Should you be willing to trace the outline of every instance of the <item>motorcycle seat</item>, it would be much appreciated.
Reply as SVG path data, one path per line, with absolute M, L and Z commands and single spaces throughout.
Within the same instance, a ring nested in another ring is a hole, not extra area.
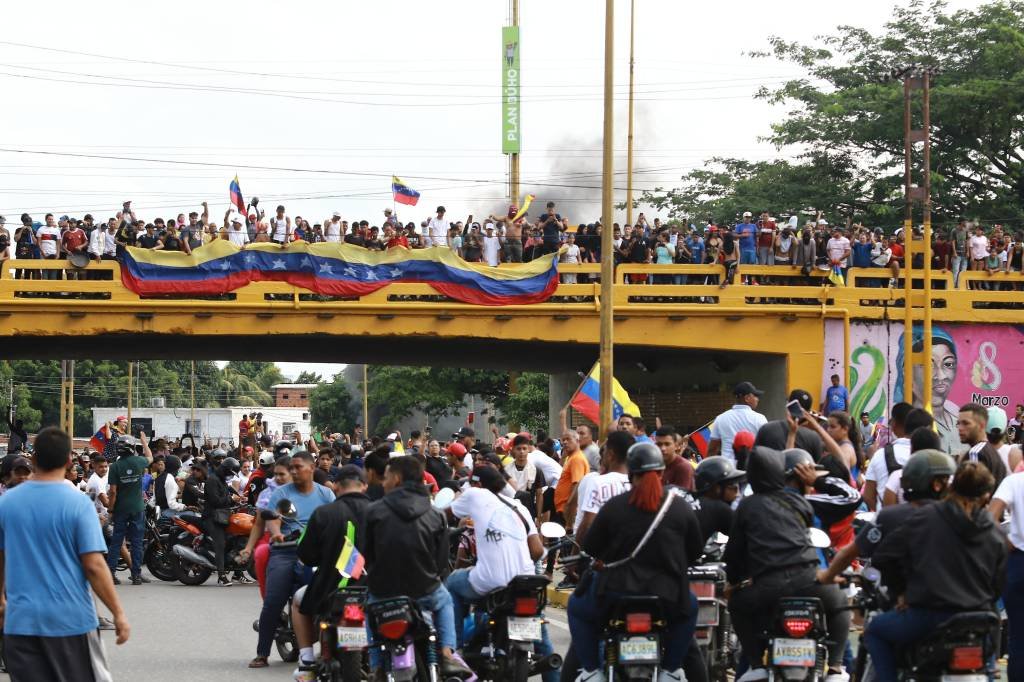
M 970 611 L 956 614 L 937 626 L 930 638 L 941 633 L 955 632 L 969 630 L 993 629 L 1000 626 L 1000 619 L 995 613 L 988 611 Z
M 179 515 L 182 521 L 196 525 L 202 525 L 203 519 L 202 515 L 196 512 L 188 511 L 182 511 Z
M 662 612 L 662 602 L 658 597 L 646 595 L 630 595 L 617 598 L 611 605 L 611 616 L 616 619 L 621 619 L 627 614 L 632 613 L 643 612 L 650 613 L 654 619 L 660 619 Z

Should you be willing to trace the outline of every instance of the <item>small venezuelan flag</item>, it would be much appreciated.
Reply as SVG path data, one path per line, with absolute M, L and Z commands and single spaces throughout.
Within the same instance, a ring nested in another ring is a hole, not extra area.
M 354 580 L 358 580 L 363 573 L 365 562 L 364 558 L 356 548 L 351 539 L 346 538 L 345 542 L 336 564 L 336 568 L 343 577 Z
M 397 176 L 393 176 L 392 188 L 395 203 L 415 206 L 419 199 L 420 193 L 407 186 Z
M 600 423 L 600 363 L 597 362 L 572 399 L 570 406 L 595 423 Z M 626 391 L 613 376 L 612 380 L 613 412 L 613 419 L 618 419 L 623 413 L 640 417 L 640 409 L 632 400 Z
M 233 207 L 244 217 L 246 213 L 246 207 L 240 188 L 238 176 L 236 175 L 229 186 L 229 200 Z
M 112 439 L 109 424 L 104 424 L 89 441 L 89 445 L 94 451 L 103 452 Z
M 707 457 L 708 447 L 711 437 L 710 427 L 712 422 L 708 422 L 707 424 L 687 435 L 687 437 L 691 448 L 699 454 L 702 459 Z

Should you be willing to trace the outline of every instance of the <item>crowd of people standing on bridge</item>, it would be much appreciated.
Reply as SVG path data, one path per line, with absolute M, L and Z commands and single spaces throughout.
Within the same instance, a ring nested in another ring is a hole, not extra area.
M 293 241 L 343 243 L 370 249 L 446 247 L 466 261 L 492 266 L 529 261 L 561 251 L 560 261 L 569 264 L 599 263 L 602 257 L 601 222 L 573 225 L 550 201 L 538 216 L 518 215 L 517 206 L 510 206 L 507 215 L 451 220 L 444 206 L 438 206 L 434 215 L 417 223 L 401 221 L 391 208 L 385 209 L 379 221 L 346 220 L 337 212 L 319 222 L 288 214 L 283 204 L 270 216 L 253 206 L 248 215 L 229 209 L 220 220 L 212 219 L 206 201 L 199 210 L 167 218 L 141 219 L 126 201 L 121 211 L 101 222 L 88 213 L 81 218 L 47 213 L 41 221 L 22 213 L 19 226 L 11 228 L 0 215 L 0 260 L 64 259 L 74 255 L 94 261 L 115 260 L 123 246 L 188 253 L 216 240 L 225 240 L 241 248 L 253 243 L 273 243 L 285 247 Z M 869 286 L 897 285 L 907 241 L 902 227 L 891 234 L 859 224 L 832 225 L 820 215 L 802 223 L 796 214 L 777 220 L 768 210 L 755 215 L 748 210 L 734 220 L 707 220 L 700 226 L 638 215 L 634 224 L 612 223 L 615 264 L 722 265 L 727 269 L 722 286 L 733 282 L 737 265 L 796 266 L 808 279 L 814 270 L 838 269 L 845 276 L 850 268 L 879 271 L 861 282 Z M 954 227 L 936 226 L 929 252 L 934 271 L 952 273 L 957 287 L 962 271 L 986 272 L 990 277 L 1002 272 L 1024 272 L 1024 234 L 961 219 Z M 716 282 L 718 276 L 675 274 L 631 274 L 631 283 L 676 284 Z M 62 270 L 25 268 L 14 271 L 18 278 L 62 278 Z M 597 280 L 597 274 L 569 272 L 562 274 L 562 283 L 583 283 Z M 1016 283 L 980 280 L 970 284 L 977 289 L 1013 289 Z M 790 279 L 766 277 L 744 276 L 744 284 L 784 283 Z M 914 253 L 914 267 L 923 267 L 923 253 Z M 922 246 L 920 228 L 910 236 Z M 69 269 L 67 277 L 79 276 Z

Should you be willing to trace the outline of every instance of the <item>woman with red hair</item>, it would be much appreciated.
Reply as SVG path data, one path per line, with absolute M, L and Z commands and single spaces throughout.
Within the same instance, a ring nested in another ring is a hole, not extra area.
M 699 524 L 686 496 L 662 485 L 661 474 L 665 467 L 662 453 L 652 442 L 634 444 L 626 454 L 631 489 L 608 500 L 597 514 L 583 542 L 583 550 L 594 559 L 592 574 L 584 577 L 568 604 L 569 623 L 574 646 L 583 670 L 577 680 L 599 682 L 605 679 L 598 650 L 600 633 L 613 601 L 624 596 L 653 596 L 658 598 L 668 622 L 664 635 L 664 651 L 658 682 L 674 682 L 686 679 L 682 669 L 683 660 L 692 638 L 697 618 L 697 600 L 688 590 L 687 569 L 699 559 L 703 546 Z

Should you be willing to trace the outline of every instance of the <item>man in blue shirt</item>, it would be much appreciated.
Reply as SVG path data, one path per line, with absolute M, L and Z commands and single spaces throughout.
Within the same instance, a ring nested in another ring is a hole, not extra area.
M 691 264 L 703 264 L 704 260 L 704 243 L 702 238 L 697 234 L 696 230 L 691 228 L 690 234 L 685 241 L 685 245 L 691 255 Z
M 71 441 L 67 434 L 53 426 L 41 430 L 35 441 L 35 472 L 32 478 L 0 496 L 0 593 L 6 593 L 6 606 L 0 613 L 3 620 L 6 658 L 12 680 L 61 680 L 91 682 L 97 679 L 110 679 L 98 630 L 98 620 L 92 596 L 94 592 L 113 614 L 118 645 L 128 640 L 130 629 L 103 555 L 107 548 L 92 501 L 64 480 L 66 471 L 71 462 Z
M 849 398 L 847 389 L 840 385 L 840 376 L 834 373 L 831 377 L 832 385 L 826 390 L 826 394 L 822 404 L 822 411 L 825 416 L 835 411 L 848 411 Z
M 266 570 L 265 595 L 259 621 L 257 655 L 249 664 L 250 668 L 267 668 L 271 646 L 282 610 L 296 590 L 307 583 L 310 577 L 310 571 L 298 562 L 297 547 L 275 547 L 275 545 L 301 533 L 315 509 L 322 505 L 334 502 L 336 498 L 332 490 L 313 481 L 316 464 L 313 455 L 303 449 L 292 453 L 289 465 L 292 482 L 278 487 L 270 496 L 268 509 L 276 511 L 281 500 L 289 500 L 298 512 L 294 518 L 283 518 L 264 522 L 270 535 L 271 548 Z M 252 550 L 253 539 L 262 534 L 263 519 L 257 515 L 257 529 L 250 537 L 250 543 L 239 554 L 245 559 Z
M 740 265 L 746 264 L 757 265 L 757 253 L 756 240 L 758 232 L 757 224 L 751 222 L 752 214 L 748 211 L 743 214 L 743 222 L 736 225 L 735 232 L 739 239 L 740 255 Z

